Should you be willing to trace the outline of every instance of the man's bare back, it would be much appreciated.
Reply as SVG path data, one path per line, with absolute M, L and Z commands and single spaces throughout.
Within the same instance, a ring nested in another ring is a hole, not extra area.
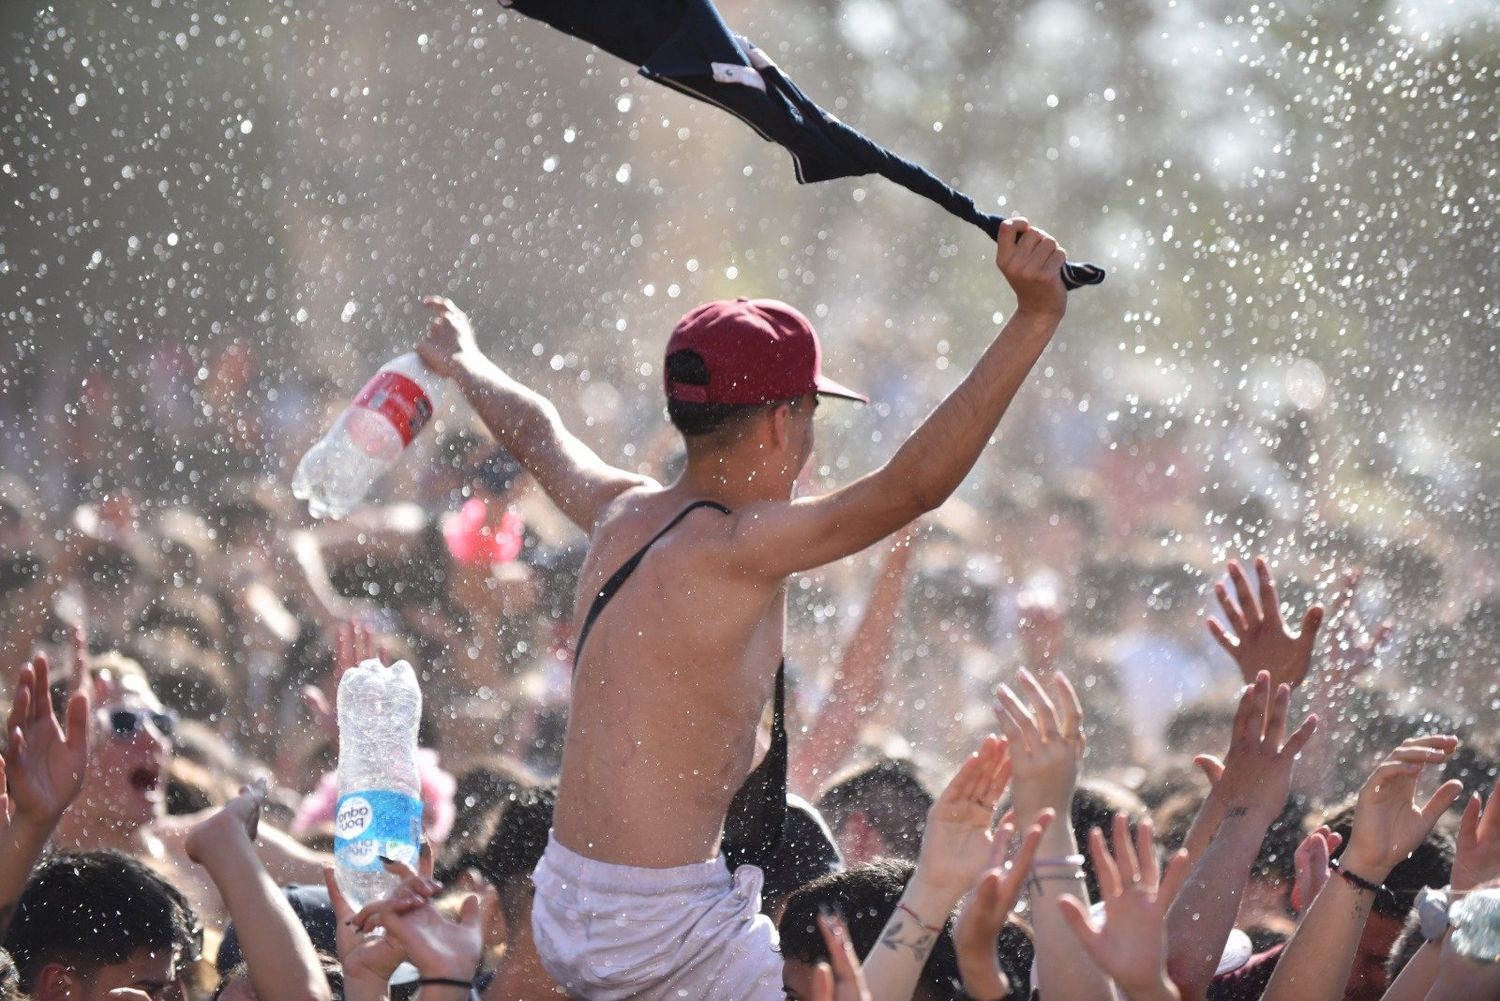
M 559 841 L 571 850 L 601 861 L 652 868 L 671 867 L 715 858 L 730 801 L 752 767 L 758 729 L 782 655 L 785 582 L 725 578 L 716 568 L 714 554 L 724 549 L 733 518 L 706 506 L 694 511 L 657 543 L 599 618 L 576 668 L 554 830 Z M 694 500 L 678 489 L 627 492 L 601 522 L 580 578 L 578 617 L 581 621 L 603 582 Z

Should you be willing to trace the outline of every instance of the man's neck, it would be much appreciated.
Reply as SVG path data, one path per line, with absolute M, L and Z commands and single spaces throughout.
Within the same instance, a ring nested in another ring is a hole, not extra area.
M 685 496 L 701 497 L 714 500 L 733 510 L 763 502 L 789 499 L 790 491 L 778 489 L 773 480 L 756 464 L 733 452 L 714 452 L 690 457 L 679 480 L 671 488 Z

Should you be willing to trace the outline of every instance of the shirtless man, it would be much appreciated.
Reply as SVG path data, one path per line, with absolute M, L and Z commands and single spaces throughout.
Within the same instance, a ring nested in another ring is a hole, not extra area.
M 466 316 L 444 298 L 424 300 L 436 317 L 417 349 L 429 367 L 453 380 L 496 438 L 523 463 L 562 511 L 591 537 L 591 548 L 580 579 L 580 615 L 603 589 L 613 598 L 594 621 L 582 621 L 553 836 L 535 876 L 533 927 L 542 961 L 571 995 L 586 998 L 771 998 L 783 996 L 774 928 L 759 912 L 760 872 L 748 865 L 731 874 L 719 852 L 732 799 L 752 768 L 760 722 L 780 672 L 787 577 L 856 553 L 941 504 L 967 475 L 1065 313 L 1066 294 L 1058 273 L 1066 255 L 1053 238 L 1018 218 L 1002 225 L 996 263 L 1018 297 L 1017 309 L 970 373 L 880 469 L 826 495 L 792 499 L 794 485 L 811 456 L 818 394 L 862 398 L 822 375 L 818 341 L 806 317 L 776 300 L 721 302 L 699 307 L 679 323 L 667 345 L 666 381 L 669 415 L 686 440 L 687 468 L 669 487 L 608 465 L 563 427 L 553 404 L 512 379 L 480 353 Z M 607 581 L 649 546 L 617 597 Z

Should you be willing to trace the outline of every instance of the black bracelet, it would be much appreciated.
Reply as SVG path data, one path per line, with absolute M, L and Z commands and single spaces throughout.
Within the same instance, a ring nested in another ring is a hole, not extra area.
M 1352 885 L 1359 889 L 1369 892 L 1378 896 L 1384 892 L 1390 892 L 1383 885 L 1372 882 L 1356 874 L 1340 865 L 1339 860 L 1330 860 L 1330 867 Z
M 472 981 L 468 981 L 449 978 L 441 978 L 433 977 L 431 978 L 420 978 L 414 982 L 420 986 L 438 986 L 459 987 L 468 990 L 472 990 L 473 986 Z

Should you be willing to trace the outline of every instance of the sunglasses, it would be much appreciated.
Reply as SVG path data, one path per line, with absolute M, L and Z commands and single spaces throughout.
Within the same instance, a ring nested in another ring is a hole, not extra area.
M 162 712 L 125 708 L 118 708 L 110 711 L 108 718 L 113 735 L 119 740 L 130 740 L 143 731 L 149 721 L 163 737 L 170 739 L 173 735 L 177 720 L 175 715 L 169 712 Z

